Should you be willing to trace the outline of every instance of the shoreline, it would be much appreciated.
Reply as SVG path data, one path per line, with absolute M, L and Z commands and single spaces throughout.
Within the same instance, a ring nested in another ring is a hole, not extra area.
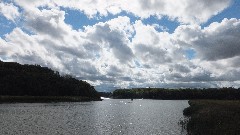
M 98 101 L 102 101 L 102 99 L 93 98 L 89 97 L 73 96 L 0 96 L 0 104 L 5 103 L 43 103 L 60 102 L 81 102 Z
M 189 107 L 184 109 L 183 114 L 188 117 L 189 117 L 189 121 L 186 124 L 188 135 L 193 135 L 197 134 L 202 135 L 234 135 L 239 133 L 240 131 L 239 126 L 240 128 L 240 100 L 189 100 Z

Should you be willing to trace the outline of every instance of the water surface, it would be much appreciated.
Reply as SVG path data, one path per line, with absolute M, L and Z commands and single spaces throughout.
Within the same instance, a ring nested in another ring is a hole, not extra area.
M 104 101 L 87 102 L 69 103 L 36 103 L 32 104 L 28 103 L 10 104 L 0 104 L 0 133 L 5 135 L 12 134 L 55 135 L 63 134 L 64 135 L 98 135 L 119 134 L 140 135 L 144 134 L 173 135 L 184 135 L 186 133 L 178 123 L 180 119 L 183 119 L 183 109 L 189 106 L 186 100 L 132 100 L 105 99 Z

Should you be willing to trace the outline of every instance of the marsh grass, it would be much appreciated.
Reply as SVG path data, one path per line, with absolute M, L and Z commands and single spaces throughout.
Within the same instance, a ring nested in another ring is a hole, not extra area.
M 73 96 L 0 96 L 0 103 L 40 103 L 57 102 L 76 102 L 93 101 L 99 101 L 99 99 L 90 98 L 90 97 Z
M 190 100 L 189 103 L 190 107 L 186 108 L 184 111 L 184 115 L 186 116 L 190 116 L 189 122 L 187 124 L 187 130 L 189 135 L 238 135 L 240 132 L 240 101 L 238 100 Z

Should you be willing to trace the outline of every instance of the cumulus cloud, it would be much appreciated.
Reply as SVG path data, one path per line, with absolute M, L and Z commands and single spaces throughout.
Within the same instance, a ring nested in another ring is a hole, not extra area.
M 0 50 L 3 50 L 1 51 L 9 54 L 7 56 L 13 59 L 18 62 L 22 63 L 33 64 L 39 64 L 49 66 L 55 69 L 60 69 L 63 67 L 62 66 L 59 59 L 48 51 L 43 45 L 39 44 L 37 40 L 38 36 L 30 36 L 22 31 L 21 29 L 17 28 L 15 28 L 10 34 L 6 35 L 6 36 L 5 40 L 2 40 L 8 49 L 5 50 L 4 48 Z
M 240 55 L 239 51 L 240 47 L 239 33 L 240 20 L 233 18 L 231 19 L 224 19 L 220 22 L 212 22 L 209 26 L 202 28 L 197 25 L 182 25 L 178 27 L 172 35 L 173 43 L 179 45 L 183 50 L 191 48 L 195 51 L 196 55 L 192 61 L 191 59 L 191 64 L 196 66 L 190 69 L 190 74 L 185 75 L 177 73 L 172 77 L 179 81 L 186 81 L 214 82 L 220 86 L 222 82 L 227 81 L 237 81 L 239 80 L 238 76 L 239 72 L 238 66 L 239 66 Z
M 232 18 L 234 19 L 225 19 L 220 23 L 214 23 L 207 27 L 203 29 L 204 37 L 201 39 L 194 41 L 193 44 L 196 44 L 197 49 L 199 50 L 202 55 L 200 56 L 207 60 L 214 60 L 230 58 L 235 56 L 239 56 L 240 54 L 240 41 L 239 37 L 240 33 L 239 31 L 240 27 L 240 19 L 236 19 Z
M 188 66 L 188 64 L 175 64 L 171 67 L 170 65 L 170 72 L 174 71 L 173 70 L 174 68 L 177 72 L 184 73 L 189 73 L 191 71 Z
M 232 0 L 200 0 L 202 1 L 196 0 L 167 0 L 169 1 L 161 0 L 131 0 L 130 5 L 128 0 L 115 1 L 109 0 L 93 0 L 95 1 L 83 0 L 79 1 L 71 0 L 67 1 L 63 0 L 54 0 L 56 1 L 44 0 L 45 1 L 39 0 L 32 1 L 26 0 L 15 0 L 17 4 L 18 4 L 28 10 L 32 10 L 32 7 L 38 7 L 45 6 L 54 7 L 55 4 L 62 7 L 76 9 L 83 12 L 90 17 L 95 17 L 98 13 L 102 16 L 106 16 L 109 14 L 117 14 L 124 11 L 131 13 L 139 17 L 143 18 L 147 18 L 150 16 L 156 16 L 160 18 L 163 16 L 167 16 L 171 19 L 176 19 L 180 22 L 185 23 L 202 23 L 207 21 L 211 17 L 222 11 L 226 8 L 231 5 Z
M 43 11 L 38 10 L 37 9 L 35 13 L 31 12 L 32 13 L 26 13 L 26 24 L 31 30 L 37 34 L 45 34 L 51 36 L 52 38 L 63 39 L 64 37 L 67 33 L 66 31 L 70 29 L 64 22 L 64 17 L 65 13 L 64 11 L 60 11 L 55 9 L 50 9 L 52 10 L 41 10 Z
M 105 81 L 115 82 L 116 80 L 131 81 L 131 77 L 121 74 L 120 71 L 124 69 L 124 65 L 120 65 L 120 63 L 125 63 L 129 66 L 132 62 L 133 56 L 132 50 L 128 47 L 129 41 L 129 33 L 131 28 L 127 26 L 130 25 L 130 19 L 127 17 L 122 17 L 116 18 L 105 23 L 99 23 L 93 26 L 85 27 L 85 31 L 78 31 L 74 30 L 69 26 L 64 23 L 64 12 L 57 9 L 45 9 L 41 10 L 35 10 L 31 15 L 26 13 L 26 22 L 25 27 L 27 31 L 31 31 L 34 33 L 29 35 L 19 28 L 15 28 L 11 33 L 6 35 L 4 39 L 0 39 L 1 45 L 0 56 L 12 58 L 13 60 L 21 63 L 34 64 L 39 64 L 43 66 L 47 66 L 63 73 L 69 73 L 81 79 L 88 80 L 95 84 L 101 84 Z M 117 25 L 116 26 L 115 21 L 120 22 L 126 25 Z M 44 25 L 39 25 L 39 22 L 44 23 Z M 100 79 L 103 82 L 99 82 Z
M 215 60 L 231 58 L 240 55 L 240 41 L 239 37 L 240 21 L 239 19 L 231 18 L 233 19 L 225 19 L 221 21 L 223 22 L 217 23 L 218 22 L 213 23 L 207 27 L 201 29 L 200 26 L 179 26 L 175 32 L 179 44 L 184 44 L 195 49 L 199 57 L 205 60 L 215 61 Z
M 12 21 L 15 22 L 16 20 L 20 15 L 18 7 L 17 7 L 11 3 L 8 3 L 0 2 L 0 15 L 2 15 L 6 17 L 7 19 Z
M 177 45 L 173 44 L 172 39 L 172 35 L 166 32 L 159 32 L 155 29 L 155 25 L 146 25 L 144 24 L 140 21 L 136 21 L 134 25 L 134 26 L 136 33 L 133 39 L 132 38 L 132 43 L 131 47 L 134 52 L 136 58 L 140 65 L 142 65 L 147 68 L 157 67 L 170 64 L 171 63 L 185 59 L 183 55 L 183 51 Z
M 135 4 L 134 2 L 134 7 L 129 7 L 129 11 L 138 16 L 145 18 L 149 17 L 150 15 L 154 15 L 159 17 L 160 18 L 163 16 L 167 16 L 171 19 L 176 19 L 180 22 L 185 23 L 202 23 L 207 21 L 211 16 L 215 15 L 220 12 L 226 8 L 231 4 L 231 0 L 220 0 L 222 1 L 216 0 L 210 0 L 212 1 L 204 0 L 200 0 L 202 1 L 196 0 L 177 0 L 179 1 L 171 0 L 166 1 L 162 0 L 138 0 Z M 139 5 L 140 6 L 135 6 L 135 5 Z
M 81 0 L 83 1 L 44 0 L 46 1 L 38 0 L 33 1 L 25 0 L 15 0 L 15 4 L 24 9 L 21 13 L 24 19 L 22 28 L 17 27 L 11 32 L 0 39 L 0 58 L 19 62 L 25 64 L 38 64 L 52 68 L 59 71 L 63 74 L 67 73 L 75 76 L 80 79 L 86 80 L 101 90 L 108 89 L 113 89 L 123 87 L 166 87 L 170 88 L 179 87 L 215 87 L 236 85 L 240 82 L 239 78 L 240 72 L 239 68 L 240 64 L 240 44 L 239 35 L 240 19 L 225 19 L 220 22 L 214 22 L 204 28 L 198 24 L 205 22 L 212 16 L 217 14 L 222 11 L 231 4 L 231 0 L 214 0 L 210 1 L 184 0 L 179 1 L 171 0 L 167 1 L 159 0 L 132 0 L 130 5 L 128 0 L 118 1 L 111 1 L 107 0 L 97 1 Z M 139 21 L 131 22 L 129 17 L 125 16 L 119 16 L 105 22 L 100 22 L 90 26 L 85 26 L 81 29 L 75 30 L 69 25 L 65 23 L 65 12 L 61 7 L 79 10 L 83 12 L 91 18 L 97 15 L 104 16 L 111 14 L 116 14 L 125 11 L 139 17 Z M 166 31 L 160 32 L 156 30 L 161 27 L 156 24 L 144 24 L 141 19 L 156 15 L 160 20 L 162 16 L 177 20 L 181 23 L 172 34 Z M 193 50 L 195 54 L 193 58 L 188 58 L 185 51 L 189 49 Z M 12 4 L 6 4 L 2 3 L 6 6 L 15 6 Z
M 126 30 L 119 29 L 119 27 L 121 28 L 125 26 L 121 26 L 115 27 L 113 26 L 117 24 L 111 22 L 118 20 L 118 19 L 122 20 L 121 23 L 122 22 L 129 22 L 125 24 L 130 26 L 130 21 L 127 17 L 125 21 L 124 19 L 123 21 L 121 16 L 118 18 L 114 19 L 109 22 L 96 24 L 92 28 L 91 26 L 87 27 L 86 26 L 87 38 L 89 39 L 95 43 L 96 43 L 100 44 L 103 48 L 107 48 L 112 52 L 113 56 L 119 60 L 121 64 L 122 63 L 126 63 L 131 62 L 131 61 L 133 58 L 133 53 L 131 49 L 128 45 L 129 42 L 128 35 L 126 32 Z M 115 24 L 114 25 L 110 25 L 113 24 Z

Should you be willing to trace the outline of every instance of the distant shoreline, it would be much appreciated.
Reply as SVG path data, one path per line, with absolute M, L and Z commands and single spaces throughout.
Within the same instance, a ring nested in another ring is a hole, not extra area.
M 113 92 L 111 96 L 116 99 L 132 99 L 138 98 L 151 99 L 170 100 L 184 100 L 203 99 L 222 100 L 240 100 L 240 88 L 236 89 L 231 87 L 227 88 L 223 87 L 224 88 L 211 88 L 203 89 L 195 88 L 177 89 L 157 88 L 142 88 L 122 89 L 118 89 L 114 91 Z
M 103 101 L 100 99 L 88 97 L 74 96 L 0 96 L 0 104 L 3 103 L 43 103 L 60 102 L 80 102 L 97 101 Z

